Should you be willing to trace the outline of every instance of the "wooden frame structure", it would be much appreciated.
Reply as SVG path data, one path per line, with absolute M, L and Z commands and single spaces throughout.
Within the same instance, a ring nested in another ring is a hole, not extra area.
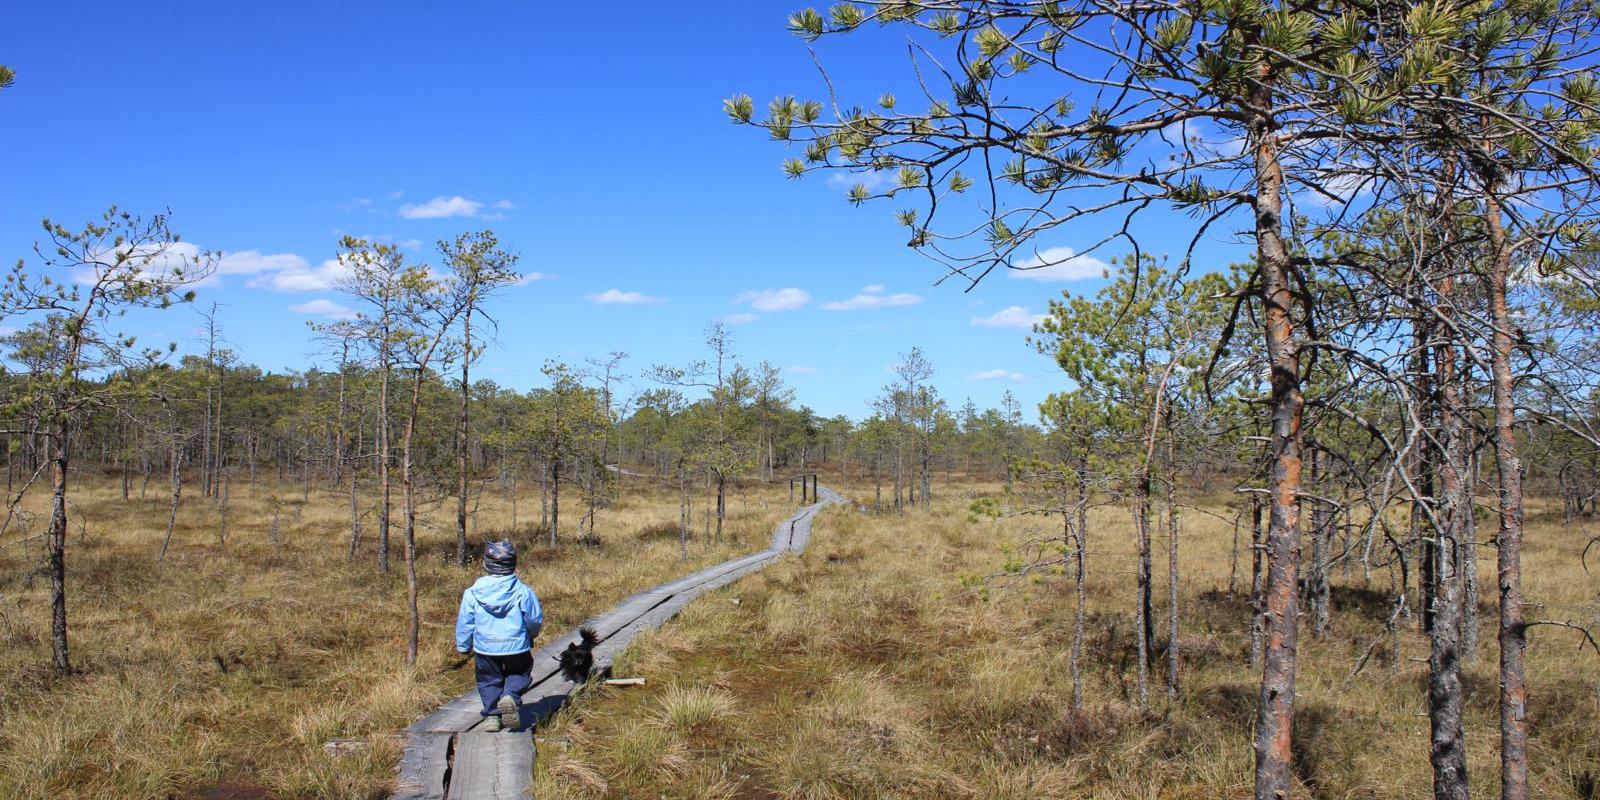
M 800 500 L 802 504 L 810 502 L 817 502 L 818 498 L 817 491 L 817 473 L 805 473 L 793 476 L 788 479 L 789 485 L 790 502 L 794 502 L 794 489 L 796 480 L 800 481 L 801 493 Z M 809 496 L 807 484 L 809 479 Z

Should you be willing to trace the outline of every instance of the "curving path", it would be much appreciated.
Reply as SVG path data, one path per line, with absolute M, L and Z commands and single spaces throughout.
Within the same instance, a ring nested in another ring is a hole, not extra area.
M 523 697 L 523 719 L 518 731 L 499 733 L 481 731 L 480 701 L 475 690 L 468 691 L 409 727 L 395 800 L 527 800 L 534 758 L 532 728 L 565 704 L 577 686 L 559 675 L 557 655 L 579 636 L 575 629 L 543 646 L 534 653 L 533 684 Z M 733 582 L 779 559 L 786 552 L 800 552 L 808 544 L 813 518 L 821 508 L 844 500 L 830 488 L 817 486 L 819 501 L 802 508 L 778 524 L 768 549 L 694 572 L 688 576 L 635 594 L 585 623 L 598 633 L 600 640 L 594 651 L 596 671 L 602 675 L 637 634 L 660 626 L 700 595 Z

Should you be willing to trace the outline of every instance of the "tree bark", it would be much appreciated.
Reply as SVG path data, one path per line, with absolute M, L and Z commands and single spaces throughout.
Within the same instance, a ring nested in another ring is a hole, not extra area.
M 1503 222 L 1500 202 L 1492 188 L 1485 193 L 1485 220 L 1493 255 L 1488 284 L 1492 326 L 1491 359 L 1494 411 L 1494 441 L 1499 477 L 1499 526 L 1497 534 L 1497 580 L 1499 596 L 1499 680 L 1502 800 L 1526 800 L 1527 796 L 1527 696 L 1524 663 L 1527 630 L 1522 604 L 1520 555 L 1523 535 L 1523 496 L 1521 466 L 1515 434 L 1514 377 L 1511 360 L 1515 346 L 1515 326 L 1510 314 L 1508 295 L 1511 251 Z
M 1439 496 L 1435 511 L 1438 522 L 1434 548 L 1435 605 L 1430 643 L 1429 708 L 1431 741 L 1430 760 L 1434 775 L 1434 797 L 1438 800 L 1466 800 L 1469 796 L 1463 724 L 1463 700 L 1460 670 L 1461 648 L 1461 583 L 1458 569 L 1462 539 L 1462 489 L 1465 484 L 1461 407 L 1455 371 L 1454 331 L 1448 324 L 1453 298 L 1453 283 L 1447 275 L 1441 286 L 1438 313 L 1445 319 L 1438 332 L 1435 359 L 1438 404 Z
M 1301 388 L 1300 355 L 1292 318 L 1295 299 L 1291 288 L 1289 256 L 1282 235 L 1282 171 L 1273 123 L 1262 111 L 1252 124 L 1252 144 L 1255 150 L 1255 222 L 1258 280 L 1261 289 L 1264 334 L 1271 381 L 1270 411 L 1271 493 L 1265 586 L 1266 644 L 1256 727 L 1255 800 L 1285 800 L 1291 788 L 1292 737 L 1297 653 L 1297 589 L 1300 555 L 1301 428 L 1304 402 Z M 1251 106 L 1265 110 L 1273 105 L 1270 68 L 1265 65 L 1251 94 Z
M 1071 648 L 1071 670 L 1073 687 L 1072 708 L 1081 708 L 1083 704 L 1083 684 L 1081 672 L 1081 665 L 1086 616 L 1086 553 L 1089 492 L 1087 453 L 1088 442 L 1084 440 L 1078 461 L 1077 497 L 1076 501 L 1077 523 L 1075 534 L 1077 556 L 1074 575 L 1074 589 L 1075 599 L 1073 636 Z
M 554 547 L 558 545 L 559 529 L 559 505 L 561 472 L 559 459 L 552 457 L 550 461 L 550 480 L 551 492 L 549 538 L 550 546 Z
M 1136 612 L 1135 627 L 1137 664 L 1136 669 L 1136 687 L 1138 708 L 1143 711 L 1148 709 L 1148 676 L 1153 637 L 1151 545 L 1150 523 L 1151 507 L 1151 483 L 1147 463 L 1135 481 L 1135 494 L 1133 500 L 1133 514 L 1136 537 Z
M 176 518 L 179 508 L 182 487 L 181 454 L 178 444 L 174 441 L 171 451 L 170 477 L 172 490 L 169 518 L 166 532 L 158 558 L 158 564 L 164 562 L 174 531 Z
M 1263 559 L 1265 543 L 1263 525 L 1263 514 L 1264 506 L 1259 497 L 1252 495 L 1251 578 L 1250 601 L 1251 618 L 1250 651 L 1249 662 L 1252 669 L 1261 669 L 1264 649 L 1265 627 L 1264 582 Z
M 468 488 L 467 461 L 470 431 L 469 425 L 470 395 L 469 371 L 471 359 L 471 327 L 472 307 L 468 304 L 463 317 L 463 334 L 464 348 L 461 366 L 461 398 L 457 430 L 457 526 L 456 563 L 461 566 L 467 565 L 467 522 Z
M 47 438 L 50 455 L 52 482 L 51 518 L 48 533 L 48 563 L 51 582 L 51 637 L 54 666 L 57 673 L 64 676 L 71 672 L 68 642 L 68 623 L 66 599 L 65 550 L 68 526 L 66 502 L 68 483 L 70 424 L 65 418 L 54 424 L 52 432 Z
M 389 334 L 386 319 L 380 357 L 378 413 L 376 444 L 378 465 L 379 495 L 378 523 L 379 527 L 378 559 L 380 572 L 387 573 L 389 568 L 389 539 L 391 494 L 389 414 L 388 402 L 389 396 L 390 367 L 388 354 Z
M 1180 513 L 1176 501 L 1176 446 L 1171 431 L 1169 418 L 1167 457 L 1166 501 L 1168 521 L 1168 568 L 1169 636 L 1167 656 L 1167 693 L 1169 700 L 1175 700 L 1179 689 L 1180 642 L 1179 567 L 1179 541 Z

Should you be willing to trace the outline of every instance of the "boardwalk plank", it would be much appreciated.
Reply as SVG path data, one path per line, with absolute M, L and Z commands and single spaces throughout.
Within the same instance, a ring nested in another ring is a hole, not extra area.
M 471 731 L 457 734 L 456 753 L 452 768 L 446 800 L 527 800 L 533 765 L 534 747 L 532 736 L 526 733 L 493 733 Z
M 449 750 L 453 734 L 449 732 L 412 731 L 401 761 L 395 800 L 443 800 L 445 796 L 445 779 L 449 766 Z

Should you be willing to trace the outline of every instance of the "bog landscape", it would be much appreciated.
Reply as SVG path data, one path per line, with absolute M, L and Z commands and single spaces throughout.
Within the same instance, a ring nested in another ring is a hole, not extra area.
M 6 484 L 0 526 L 0 798 L 271 799 L 1387 798 L 1600 799 L 1600 10 L 1586 0 L 1389 2 L 868 0 L 799 11 L 762 2 L 689 7 L 513 8 L 497 4 L 17 9 L 0 39 L 0 246 L 13 265 L 0 282 L 0 423 Z

